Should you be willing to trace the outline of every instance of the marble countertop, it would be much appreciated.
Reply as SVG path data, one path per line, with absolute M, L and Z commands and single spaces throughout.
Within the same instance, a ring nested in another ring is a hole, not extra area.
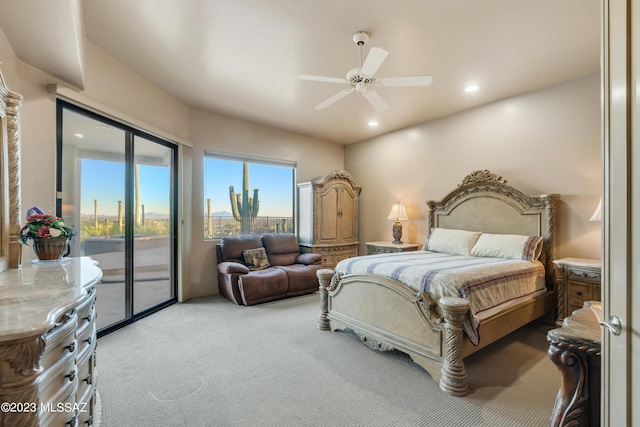
M 20 338 L 40 335 L 51 329 L 57 319 L 83 299 L 86 294 L 86 288 L 99 282 L 102 277 L 102 272 L 95 261 L 88 257 L 66 258 L 58 262 L 43 262 L 35 261 L 26 263 L 20 268 L 7 270 L 0 274 L 0 343 Z

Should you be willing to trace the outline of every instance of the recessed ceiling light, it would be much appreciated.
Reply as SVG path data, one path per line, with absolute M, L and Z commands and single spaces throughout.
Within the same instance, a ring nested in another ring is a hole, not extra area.
M 374 127 L 378 126 L 378 122 L 374 120 L 372 120 L 368 122 L 368 126 L 373 127 Z
M 468 85 L 464 90 L 465 92 L 469 92 L 468 93 L 477 91 L 480 88 L 476 85 Z
M 77 138 L 81 138 L 80 139 L 84 138 L 84 135 L 80 133 L 76 133 L 73 135 Z

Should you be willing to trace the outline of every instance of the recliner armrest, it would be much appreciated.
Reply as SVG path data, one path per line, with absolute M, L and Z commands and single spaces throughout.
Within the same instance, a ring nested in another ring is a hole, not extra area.
M 296 258 L 296 263 L 307 265 L 311 265 L 321 263 L 323 257 L 319 254 L 313 253 L 305 253 L 300 255 Z
M 226 261 L 218 264 L 218 271 L 224 274 L 234 274 L 232 273 L 241 274 L 248 274 L 250 271 L 248 267 L 240 263 L 236 262 Z

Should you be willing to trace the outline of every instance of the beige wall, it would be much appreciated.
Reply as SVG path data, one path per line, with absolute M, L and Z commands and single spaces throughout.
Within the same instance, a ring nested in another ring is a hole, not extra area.
M 245 155 L 297 162 L 297 182 L 304 182 L 324 175 L 336 169 L 343 169 L 343 145 L 327 142 L 264 126 L 222 116 L 195 110 L 191 112 L 190 139 L 193 144 L 193 183 L 192 192 L 193 196 L 192 231 L 192 256 L 191 296 L 197 296 L 218 293 L 215 248 L 216 240 L 204 240 L 204 151 L 214 151 L 232 154 Z
M 406 205 L 410 220 L 404 223 L 404 241 L 424 243 L 427 234 L 425 201 L 441 199 L 472 171 L 487 169 L 500 175 L 513 185 L 531 194 L 560 193 L 557 253 L 559 257 L 601 257 L 601 223 L 588 221 L 599 200 L 601 187 L 600 108 L 600 74 L 592 74 L 533 92 L 510 98 L 441 119 L 425 123 L 345 147 L 345 168 L 363 188 L 360 207 L 360 241 L 391 240 L 391 222 L 385 220 L 392 205 L 397 199 Z
M 21 202 L 23 214 L 30 206 L 38 206 L 46 210 L 53 210 L 55 203 L 56 132 L 56 107 L 55 98 L 46 92 L 46 85 L 51 84 L 65 85 L 56 78 L 17 60 L 9 45 L 0 43 L 2 58 L 14 58 L 1 66 L 9 86 L 23 95 L 24 99 L 21 111 Z M 188 135 L 188 119 L 189 109 L 135 73 L 87 41 L 86 71 L 87 75 L 85 91 L 77 94 L 78 99 L 84 101 L 127 123 L 140 125 L 171 140 L 187 139 Z M 33 259 L 33 252 L 26 246 L 23 251 L 23 260 Z M 15 72 L 5 74 L 5 70 Z
M 102 113 L 174 141 L 187 143 L 180 152 L 184 162 L 180 169 L 185 186 L 180 211 L 184 213 L 185 223 L 181 227 L 184 237 L 181 247 L 191 251 L 181 258 L 184 281 L 181 296 L 185 299 L 218 292 L 214 242 L 203 240 L 204 216 L 203 168 L 205 150 L 296 161 L 299 182 L 306 181 L 343 167 L 343 146 L 227 117 L 191 110 L 86 40 L 85 90 L 79 93 L 64 90 L 70 97 L 95 109 Z M 25 96 L 21 115 L 21 146 L 22 154 L 21 193 L 23 214 L 30 206 L 36 205 L 46 210 L 55 207 L 55 198 L 56 124 L 55 98 L 47 93 L 45 86 L 52 83 L 64 86 L 63 82 L 19 61 L 0 29 L 0 58 L 4 61 L 0 68 L 9 87 Z M 28 247 L 24 247 L 23 260 L 33 259 L 33 253 Z
M 193 180 L 186 201 L 185 227 L 192 258 L 183 258 L 191 280 L 184 284 L 184 298 L 217 293 L 214 241 L 204 241 L 203 160 L 205 150 L 297 161 L 299 183 L 345 167 L 363 187 L 360 217 L 361 240 L 390 240 L 391 223 L 385 218 L 392 203 L 398 199 L 407 205 L 411 219 L 405 225 L 405 240 L 423 242 L 426 237 L 424 200 L 441 198 L 467 174 L 476 169 L 489 169 L 505 177 L 513 184 L 533 193 L 557 192 L 563 195 L 560 213 L 558 256 L 598 257 L 600 253 L 600 224 L 587 222 L 597 203 L 600 189 L 599 77 L 592 75 L 369 140 L 347 147 L 231 118 L 189 109 L 87 41 L 86 90 L 77 96 L 104 107 L 109 114 L 128 119 L 166 137 L 191 144 L 186 151 L 192 166 L 183 171 Z M 5 63 L 0 67 L 10 88 L 25 96 L 22 114 L 22 208 L 37 205 L 48 209 L 54 206 L 55 144 L 55 101 L 46 93 L 45 84 L 62 82 L 19 61 L 0 30 L 0 57 Z M 25 248 L 25 260 L 32 257 L 31 251 Z

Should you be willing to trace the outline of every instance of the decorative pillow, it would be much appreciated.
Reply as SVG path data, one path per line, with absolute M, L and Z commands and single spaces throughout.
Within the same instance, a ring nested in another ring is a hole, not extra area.
M 270 266 L 266 252 L 264 247 L 252 249 L 242 251 L 246 267 L 247 266 L 250 270 L 258 270 L 263 269 Z
M 481 234 L 481 232 L 474 232 L 463 230 L 452 229 L 434 228 L 431 232 L 424 249 L 430 251 L 447 253 L 459 255 L 470 255 L 471 250 Z
M 513 259 L 518 259 L 535 262 L 541 254 L 543 237 L 539 236 L 496 234 L 483 233 L 478 239 L 471 251 L 471 255 L 483 257 L 493 257 Z

